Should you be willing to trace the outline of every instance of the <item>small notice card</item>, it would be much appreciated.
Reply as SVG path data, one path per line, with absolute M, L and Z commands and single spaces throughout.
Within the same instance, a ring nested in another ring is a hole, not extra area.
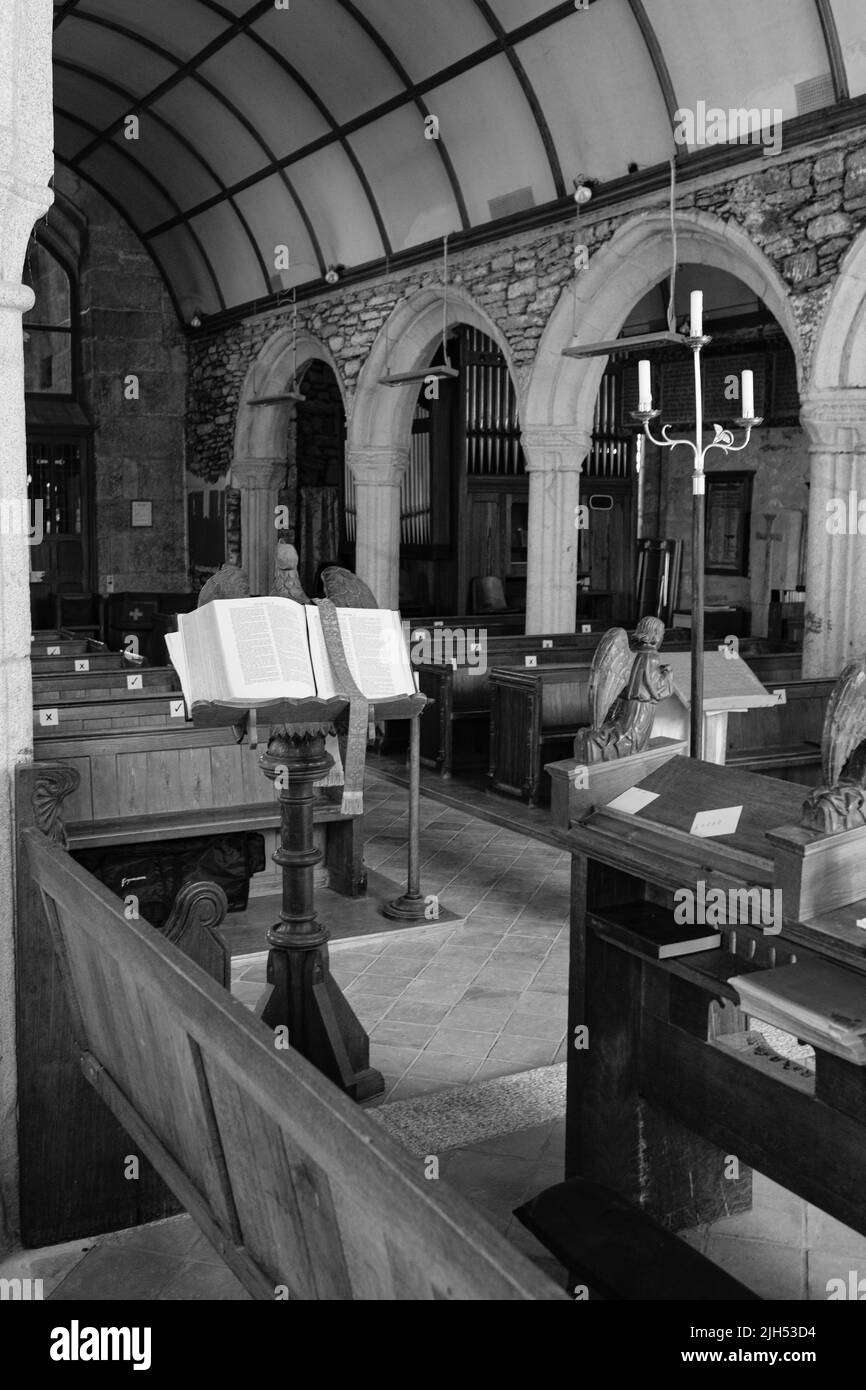
M 621 794 L 608 804 L 608 809 L 612 809 L 629 814 L 635 814 L 653 801 L 658 798 L 658 794 L 647 791 L 637 787 L 631 787 Z
M 742 805 L 699 812 L 695 817 L 689 834 L 704 838 L 732 834 L 736 831 L 743 809 Z

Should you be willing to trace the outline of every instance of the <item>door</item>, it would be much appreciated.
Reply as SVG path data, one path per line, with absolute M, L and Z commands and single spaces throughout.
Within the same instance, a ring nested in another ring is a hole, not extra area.
M 91 514 L 88 442 L 86 436 L 45 434 L 31 434 L 27 442 L 28 487 L 32 524 L 35 529 L 31 545 L 31 575 L 34 597 L 68 593 L 91 591 L 91 549 L 90 542 Z

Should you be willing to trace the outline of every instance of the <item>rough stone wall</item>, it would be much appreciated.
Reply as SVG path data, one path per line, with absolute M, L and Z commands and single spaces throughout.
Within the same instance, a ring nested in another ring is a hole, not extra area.
M 188 587 L 184 477 L 184 426 L 186 383 L 186 350 L 182 330 L 158 269 L 128 226 L 100 196 L 65 170 L 58 170 L 57 185 L 87 219 L 87 236 L 83 239 L 80 259 L 81 404 L 93 423 L 98 588 L 105 593 L 109 576 L 113 576 L 115 590 L 182 590 Z M 130 502 L 135 499 L 153 501 L 153 528 L 132 528 Z M 138 376 L 139 399 L 126 399 L 125 377 Z
M 860 128 L 796 150 L 681 185 L 676 205 L 708 211 L 742 228 L 767 257 L 789 288 L 792 308 L 802 332 L 807 365 L 818 324 L 841 260 L 866 221 L 866 132 Z M 493 244 L 454 254 L 451 273 L 500 327 L 511 347 L 520 385 L 525 385 L 542 334 L 565 283 L 571 279 L 577 223 L 574 217 L 549 228 L 516 236 L 509 244 Z M 190 341 L 188 465 L 196 475 L 215 481 L 224 475 L 231 462 L 237 405 L 245 373 L 266 340 L 287 322 L 287 310 L 244 321 Z M 298 306 L 299 326 L 326 342 L 335 359 L 350 401 L 358 374 L 380 329 L 398 302 L 441 278 L 441 264 L 432 263 L 360 285 L 328 292 Z M 581 214 L 578 236 L 593 255 L 636 212 L 665 205 L 665 195 L 656 194 L 608 213 L 594 214 L 591 206 Z

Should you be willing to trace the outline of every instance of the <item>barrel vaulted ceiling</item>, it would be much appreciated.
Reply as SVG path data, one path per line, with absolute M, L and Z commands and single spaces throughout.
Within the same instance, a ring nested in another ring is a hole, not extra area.
M 843 110 L 866 93 L 866 18 L 861 0 L 592 0 L 587 9 L 543 0 L 55 0 L 56 158 L 112 200 L 143 239 L 165 276 L 183 318 L 266 302 L 275 292 L 318 281 L 331 264 L 351 269 L 401 255 L 451 233 L 473 233 L 507 216 L 570 198 L 577 177 L 598 180 L 602 187 L 696 153 L 673 143 L 674 111 L 705 101 L 708 107 L 780 109 L 786 123 L 819 109 Z M 277 246 L 288 247 L 289 269 L 274 265 Z M 128 139 L 130 114 L 138 118 L 138 139 Z M 426 138 L 436 116 L 440 138 Z

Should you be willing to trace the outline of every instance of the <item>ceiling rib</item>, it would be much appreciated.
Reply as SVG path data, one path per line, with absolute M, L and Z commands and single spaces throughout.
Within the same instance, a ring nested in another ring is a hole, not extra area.
M 277 160 L 230 186 L 230 192 L 236 194 L 314 154 L 339 138 L 343 138 L 379 120 L 404 106 L 410 101 L 456 79 L 492 58 L 499 56 L 502 51 L 499 41 L 494 41 L 414 84 L 410 89 L 391 98 L 337 128 L 337 133 L 321 136 L 287 156 Z M 567 0 L 506 35 L 510 43 L 515 43 L 531 37 L 574 13 L 573 0 Z M 203 201 L 187 211 L 185 216 L 197 215 L 215 205 L 220 199 L 216 197 Z M 168 220 L 151 230 L 151 236 L 170 229 L 175 223 Z M 262 43 L 252 31 L 246 38 Z M 209 4 L 211 0 L 199 0 L 199 3 Z
M 55 31 L 63 21 L 76 7 L 80 2 L 80 0 L 65 0 L 65 3 L 60 6 L 55 10 L 53 18 L 53 27 Z
M 121 146 L 111 146 L 112 150 L 134 166 L 138 174 L 143 175 L 157 190 L 160 195 L 173 207 L 179 211 L 179 206 L 171 194 L 145 165 L 135 158 L 131 151 Z M 212 280 L 221 308 L 226 309 L 225 300 L 219 282 L 208 255 L 197 233 L 189 224 L 185 224 L 185 229 L 195 244 Z M 55 103 L 54 109 L 56 113 L 91 133 L 98 128 L 76 113 L 70 112 Z M 88 174 L 76 163 L 67 160 L 68 165 L 86 179 Z
M 412 80 L 394 52 L 374 27 L 350 0 L 336 0 L 340 6 L 363 30 L 384 56 L 403 84 L 408 94 L 413 92 Z M 441 131 L 433 143 L 444 167 L 458 211 L 462 228 L 467 229 L 471 224 L 465 198 Z M 429 107 L 419 94 L 414 93 L 411 97 L 425 121 L 431 114 Z
M 190 74 L 190 79 L 200 85 L 221 104 L 247 132 L 251 138 L 263 151 L 272 166 L 276 163 L 274 154 L 257 130 L 238 108 L 207 79 L 196 71 Z M 109 21 L 89 14 L 77 12 L 75 18 L 109 29 L 155 53 L 165 61 L 177 64 L 179 60 L 167 50 L 152 41 L 126 28 L 115 21 Z M 326 265 L 318 238 L 305 206 L 282 168 L 275 168 L 303 222 L 318 262 L 320 273 L 324 274 Z M 179 214 L 177 220 L 172 222 L 172 226 L 188 221 L 206 207 L 198 207 Z M 216 200 L 208 200 L 207 207 L 215 205 L 223 199 L 221 194 Z M 79 153 L 75 161 L 69 161 L 73 167 L 84 155 Z M 229 193 L 241 191 L 236 185 Z M 154 230 L 147 235 L 157 235 Z
M 136 111 L 143 111 L 188 77 L 196 74 L 199 67 L 216 53 L 229 44 L 237 35 L 243 33 L 262 13 L 273 9 L 273 0 L 257 0 L 256 4 L 242 16 L 235 19 L 231 25 L 191 58 L 184 62 L 172 55 L 171 61 L 176 65 L 176 71 L 136 102 Z M 122 128 L 124 118 L 120 117 L 99 133 L 79 157 L 84 160 L 101 144 L 107 141 Z M 115 27 L 133 37 L 135 32 L 119 24 Z M 78 12 L 74 18 L 91 19 L 95 17 Z
M 851 98 L 843 52 L 830 0 L 816 0 L 818 14 L 828 55 L 836 102 L 846 101 Z
M 157 113 L 150 111 L 150 119 L 163 128 L 200 164 L 207 174 L 220 189 L 222 196 L 227 199 L 242 226 L 260 266 L 268 294 L 273 288 L 270 276 L 260 248 L 242 211 L 220 177 L 208 161 L 183 134 Z M 94 82 L 119 96 L 125 101 L 134 106 L 135 94 L 110 79 L 94 73 L 81 65 L 55 56 L 54 66 Z
M 505 55 L 513 70 L 531 110 L 549 165 L 556 194 L 561 197 L 566 195 L 566 187 L 554 140 L 537 95 L 509 36 L 486 0 L 472 0 L 476 8 L 495 35 L 499 49 Z M 571 13 L 575 18 L 578 12 L 571 8 Z
M 244 36 L 263 50 L 287 75 L 314 105 L 333 133 L 327 143 L 339 142 L 357 177 L 367 200 L 381 240 L 384 254 L 389 255 L 392 249 L 386 226 L 371 186 L 359 159 L 343 134 L 339 123 L 319 95 L 303 76 L 281 53 L 251 28 Z M 223 16 L 228 16 L 228 12 L 213 0 L 195 0 L 208 9 Z M 279 172 L 285 166 L 275 159 L 273 172 Z
M 628 0 L 629 6 L 639 28 L 647 50 L 673 127 L 676 122 L 676 113 L 679 108 L 672 79 L 658 37 L 646 11 L 643 0 Z

